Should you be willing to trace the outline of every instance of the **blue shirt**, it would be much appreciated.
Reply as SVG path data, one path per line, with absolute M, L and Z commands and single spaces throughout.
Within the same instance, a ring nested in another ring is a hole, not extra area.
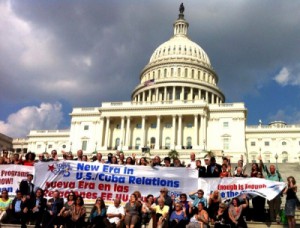
M 199 198 L 197 194 L 193 194 L 195 195 L 189 195 L 189 196 L 193 201 L 193 207 L 198 207 L 199 202 L 203 202 L 205 207 L 207 207 L 207 202 L 206 198 L 202 197 L 203 198 Z
M 184 214 L 183 210 L 182 213 L 178 215 L 175 211 L 173 211 L 170 217 L 170 221 L 172 221 L 176 219 L 179 221 L 187 219 L 186 218 L 185 216 L 184 218 Z
M 19 200 L 16 200 L 15 207 L 15 212 L 21 212 L 21 202 L 23 201 Z

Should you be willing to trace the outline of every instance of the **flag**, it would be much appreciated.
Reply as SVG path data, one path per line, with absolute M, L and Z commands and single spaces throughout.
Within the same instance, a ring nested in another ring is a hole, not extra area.
M 149 80 L 145 82 L 144 81 L 144 86 L 149 86 L 155 84 L 155 80 L 154 79 L 150 79 L 152 80 Z

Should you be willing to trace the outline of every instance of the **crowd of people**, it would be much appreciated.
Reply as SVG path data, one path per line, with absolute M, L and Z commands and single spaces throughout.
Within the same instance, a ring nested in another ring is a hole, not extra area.
M 228 201 L 224 201 L 217 190 L 210 193 L 208 198 L 204 198 L 204 191 L 200 189 L 194 192 L 181 194 L 178 198 L 168 195 L 168 189 L 162 188 L 158 196 L 148 195 L 144 201 L 139 192 L 132 193 L 128 202 L 123 202 L 119 199 L 114 199 L 114 204 L 107 207 L 102 198 L 97 198 L 88 218 L 86 218 L 86 211 L 83 198 L 71 191 L 65 199 L 61 198 L 61 194 L 57 189 L 50 200 L 43 197 L 43 189 L 34 186 L 32 182 L 33 176 L 29 174 L 26 180 L 22 181 L 14 199 L 9 199 L 7 190 L 2 189 L 0 201 L 1 222 L 12 223 L 20 223 L 23 228 L 29 222 L 37 227 L 83 227 L 87 224 L 91 227 L 124 227 L 128 228 L 141 227 L 207 227 L 212 223 L 216 227 L 247 227 L 246 221 L 249 216 L 249 201 L 251 197 L 253 209 L 249 219 L 259 221 L 269 220 L 273 222 L 280 222 L 279 216 L 282 194 L 286 195 L 285 211 L 288 221 L 289 227 L 295 227 L 295 211 L 299 202 L 296 194 L 297 190 L 296 182 L 293 176 L 288 177 L 286 188 L 272 200 L 268 201 L 270 215 L 266 218 L 265 207 L 266 199 L 260 196 L 252 197 L 243 195 Z M 9 155 L 8 151 L 4 150 L 0 159 L 0 164 L 35 165 L 33 163 L 64 160 L 90 161 L 110 164 L 152 166 L 179 167 L 186 167 L 198 170 L 198 176 L 204 178 L 217 177 L 221 178 L 232 177 L 251 177 L 264 178 L 275 181 L 283 181 L 277 167 L 271 164 L 268 169 L 259 156 L 259 163 L 253 163 L 250 172 L 246 173 L 243 157 L 238 162 L 236 167 L 231 167 L 230 158 L 222 157 L 222 164 L 216 163 L 215 157 L 205 157 L 203 166 L 200 159 L 197 160 L 195 154 L 191 152 L 189 163 L 185 166 L 178 158 L 172 159 L 166 156 L 162 161 L 159 155 L 150 160 L 144 156 L 138 159 L 135 153 L 125 159 L 124 153 L 119 151 L 114 154 L 109 154 L 105 160 L 100 152 L 90 158 L 83 154 L 83 150 L 78 150 L 75 159 L 70 152 L 63 152 L 62 158 L 58 158 L 57 150 L 53 150 L 51 154 L 43 153 L 36 158 L 35 153 L 29 152 L 24 156 L 20 154 Z

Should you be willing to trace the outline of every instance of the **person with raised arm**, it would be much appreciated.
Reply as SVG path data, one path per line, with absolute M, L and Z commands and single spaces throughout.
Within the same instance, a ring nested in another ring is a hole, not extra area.
M 269 206 L 270 214 L 270 218 L 271 222 L 273 222 L 277 221 L 278 224 L 280 221 L 280 214 L 279 216 L 281 204 L 282 203 L 281 196 L 281 192 L 278 192 L 278 194 L 274 199 L 270 200 L 267 201 L 267 202 Z M 264 177 L 268 180 L 280 182 L 283 182 L 283 180 L 277 166 L 277 162 L 276 165 L 276 167 L 274 164 L 270 164 L 269 168 L 269 170 L 265 164 L 263 164 L 261 156 L 259 156 L 260 163 L 265 173 Z

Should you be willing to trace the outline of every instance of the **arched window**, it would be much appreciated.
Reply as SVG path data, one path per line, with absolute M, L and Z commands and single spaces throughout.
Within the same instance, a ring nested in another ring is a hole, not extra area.
M 287 144 L 287 142 L 286 141 L 282 141 L 282 146 L 286 146 Z
M 282 161 L 283 163 L 287 163 L 288 161 L 288 154 L 285 150 L 283 153 L 282 151 Z
M 153 149 L 154 149 L 156 140 L 155 137 L 151 137 L 150 140 L 150 148 Z
M 141 142 L 141 140 L 138 136 L 135 141 L 135 149 L 139 149 Z
M 192 139 L 190 136 L 186 138 L 186 149 L 192 149 Z
M 117 149 L 120 144 L 120 138 L 116 138 L 115 141 L 115 149 Z
M 171 143 L 170 137 L 166 137 L 165 140 L 165 149 L 170 149 L 170 141 Z

